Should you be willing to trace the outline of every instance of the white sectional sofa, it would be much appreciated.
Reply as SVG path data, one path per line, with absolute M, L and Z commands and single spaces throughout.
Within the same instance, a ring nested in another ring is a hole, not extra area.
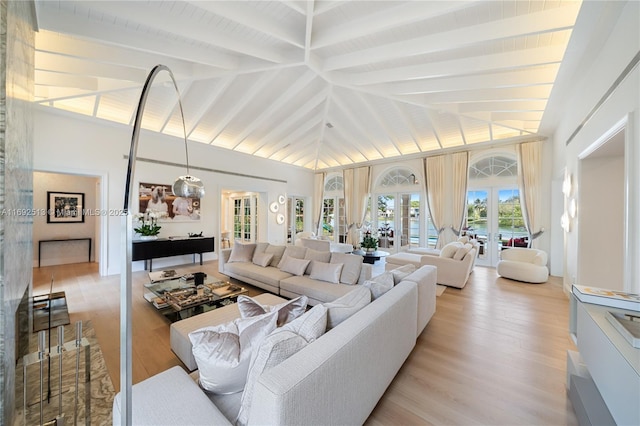
M 233 261 L 231 256 L 234 249 L 226 249 L 220 250 L 218 268 L 220 273 L 269 291 L 275 294 L 292 298 L 301 295 L 309 296 L 309 304 L 313 305 L 334 300 L 350 291 L 351 287 L 347 282 L 352 284 L 361 283 L 372 277 L 372 265 L 363 263 L 363 257 L 357 255 L 325 251 L 320 251 L 300 246 L 280 246 L 267 243 L 256 243 L 251 256 L 245 257 L 245 261 Z M 348 269 L 351 278 L 341 276 L 339 284 L 324 281 L 311 278 L 309 266 L 303 275 L 297 275 L 282 270 L 278 266 L 282 258 L 288 254 L 298 259 L 315 260 L 331 263 L 341 263 L 345 265 L 342 275 L 346 274 Z M 264 253 L 274 255 L 268 266 L 260 266 L 255 256 Z
M 427 266 L 407 275 L 388 291 L 278 365 L 263 372 L 257 380 L 248 414 L 248 424 L 273 425 L 358 425 L 364 423 L 412 350 L 419 335 L 435 312 L 435 268 Z M 188 425 L 208 424 L 233 425 L 240 407 L 242 394 L 220 395 L 206 395 L 181 367 L 175 367 L 133 386 L 133 425 L 173 424 Z M 232 305 L 172 324 L 172 347 L 175 352 L 174 342 L 184 339 L 190 330 L 194 330 L 206 323 L 213 325 L 219 321 L 227 321 L 237 315 L 238 308 Z M 120 393 L 114 398 L 113 411 L 114 424 L 120 424 Z M 256 297 L 262 303 L 273 303 L 285 300 L 275 295 L 266 294 Z

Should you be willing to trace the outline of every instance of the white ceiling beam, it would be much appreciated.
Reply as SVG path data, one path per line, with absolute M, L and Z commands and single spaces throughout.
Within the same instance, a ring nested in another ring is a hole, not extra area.
M 412 121 L 409 118 L 406 112 L 397 101 L 391 100 L 390 99 L 390 103 L 397 113 L 397 115 L 405 125 L 409 131 L 411 135 L 413 141 L 416 146 L 420 152 L 423 151 L 419 143 L 420 138 L 419 133 Z
M 43 70 L 52 72 L 67 73 L 71 70 L 73 75 L 110 78 L 111 79 L 128 81 L 138 83 L 141 87 L 146 78 L 147 71 L 123 65 L 103 64 L 90 60 L 76 58 L 44 52 L 35 52 L 34 64 L 36 70 Z
M 318 163 L 320 146 L 324 139 L 325 132 L 327 128 L 328 124 L 328 114 L 331 103 L 331 101 L 333 94 L 333 89 L 334 91 L 333 85 L 329 85 L 328 89 L 327 100 L 325 103 L 323 111 L 322 118 L 323 125 L 320 130 L 320 134 L 316 142 L 315 153 L 316 162 L 313 169 L 316 169 Z
M 187 128 L 187 134 L 189 138 L 205 118 L 210 109 L 214 106 L 222 95 L 230 86 L 236 78 L 235 76 L 228 76 L 217 83 L 214 87 L 209 90 L 194 93 L 186 92 L 183 96 L 186 105 L 196 105 L 198 108 L 189 115 L 195 117 L 190 128 Z M 195 98 L 193 102 L 190 100 L 192 96 Z
M 289 103 L 309 84 L 316 78 L 316 74 L 308 70 L 307 70 L 292 84 L 288 86 L 286 90 L 280 94 L 277 98 L 254 119 L 252 120 L 234 140 L 233 145 L 233 149 L 237 148 L 242 143 L 261 125 L 265 123 L 273 114 Z
M 282 0 L 279 2 L 286 6 L 298 13 L 304 16 L 306 13 L 306 8 L 305 3 L 313 3 L 313 1 L 306 1 L 306 2 L 291 0 Z
M 129 25 L 139 24 L 156 30 L 160 32 L 170 33 L 180 38 L 192 40 L 226 50 L 276 63 L 285 62 L 290 58 L 280 50 L 232 37 L 225 33 L 200 21 L 196 21 L 190 17 L 173 13 L 168 9 L 162 7 L 162 2 L 143 2 L 131 1 L 115 2 L 89 2 L 88 7 L 93 11 L 105 14 L 103 20 L 109 17 L 128 17 Z M 111 31 L 116 32 L 126 28 L 118 25 L 111 25 Z M 177 44 L 176 40 L 165 40 L 166 44 L 172 43 Z M 183 44 L 182 48 L 187 49 L 191 46 Z M 85 18 L 81 18 L 86 23 L 90 22 Z M 136 38 L 131 38 L 129 43 Z
M 352 136 L 354 135 L 347 135 L 342 126 L 338 125 L 333 127 L 329 132 L 325 133 L 325 140 L 330 140 L 331 137 L 341 140 L 336 141 L 342 146 L 345 151 L 351 150 L 356 152 L 361 157 L 366 161 L 372 160 L 366 155 L 361 144 L 359 143 L 359 139 Z M 350 158 L 355 158 L 356 156 L 351 152 L 349 155 Z M 332 123 L 339 123 L 339 121 L 331 120 Z
M 544 110 L 548 101 L 544 100 L 538 101 L 514 101 L 492 102 L 473 102 L 450 105 L 451 108 L 455 107 L 458 113 L 463 114 L 482 111 L 505 112 L 514 112 L 518 111 L 525 112 L 544 111 Z M 445 109 L 452 110 L 446 106 L 448 105 L 442 105 Z
M 314 4 L 313 14 L 317 16 L 327 12 L 341 6 L 346 3 L 343 1 L 331 1 L 326 0 L 319 2 L 309 2 Z
M 370 123 L 374 123 L 381 129 L 383 133 L 386 137 L 389 142 L 391 142 L 397 153 L 399 155 L 403 154 L 401 150 L 398 145 L 398 140 L 394 132 L 388 125 L 385 118 L 378 113 L 364 97 L 365 95 L 359 92 L 354 92 L 356 96 L 354 97 L 359 100 L 362 105 L 364 110 L 366 110 L 373 119 Z
M 186 46 L 164 38 L 98 21 L 92 21 L 52 7 L 46 7 L 38 16 L 40 28 L 46 30 L 68 34 L 91 40 L 100 43 L 110 44 L 135 50 L 193 62 L 225 69 L 237 69 L 239 63 L 238 58 L 230 54 L 193 45 Z
M 370 129 L 361 124 L 361 120 L 353 114 L 352 109 L 346 106 L 339 96 L 334 93 L 332 97 L 332 101 L 342 112 L 344 119 L 350 123 L 352 127 L 356 129 L 364 138 L 376 151 L 381 157 L 385 157 L 380 147 L 380 144 L 377 136 L 372 134 Z
M 495 88 L 502 88 L 528 86 L 543 84 L 553 84 L 559 68 L 560 63 L 538 67 L 538 66 L 502 72 L 473 75 L 465 75 L 442 78 L 429 78 L 380 84 L 372 87 L 379 91 L 401 95 L 405 95 L 440 92 Z
M 305 144 L 305 140 L 310 139 L 314 142 L 317 138 L 317 127 L 322 126 L 322 123 L 320 119 L 316 118 L 317 119 L 310 120 L 298 127 L 290 134 L 275 146 L 264 147 L 259 151 L 267 158 L 272 159 L 285 157 L 284 153 L 291 150 L 296 151 L 302 151 Z
M 35 72 L 34 79 L 37 83 L 35 84 L 42 86 L 55 86 L 80 89 L 90 91 L 99 91 L 98 79 L 95 77 L 91 77 L 76 75 L 65 74 L 57 72 L 51 72 L 37 69 Z
M 547 85 L 538 85 L 530 87 L 502 88 L 495 88 L 472 90 L 455 91 L 401 96 L 404 98 L 411 98 L 418 102 L 426 104 L 469 102 L 493 101 L 508 100 L 537 100 L 548 99 L 553 85 Z
M 305 40 L 304 59 L 305 63 L 309 63 L 310 59 L 311 44 L 312 40 L 313 24 L 313 12 L 314 2 L 310 0 L 307 4 L 307 9 L 305 29 Z
M 159 132 L 164 133 L 167 125 L 173 117 L 173 116 L 177 114 L 180 121 L 180 125 L 182 125 L 182 119 L 180 115 L 180 108 L 177 96 L 176 97 L 175 102 L 172 108 L 168 112 L 160 128 Z M 179 83 L 178 85 L 183 87 L 179 87 L 179 93 L 185 93 L 189 91 L 193 83 L 192 81 L 184 83 Z M 185 119 L 185 133 L 186 131 L 186 117 Z M 184 101 L 181 98 L 180 101 Z M 186 133 L 184 136 L 186 137 Z
M 373 84 L 431 77 L 441 77 L 501 70 L 516 69 L 522 67 L 529 67 L 537 65 L 560 63 L 562 59 L 566 46 L 550 46 L 488 55 L 484 55 L 434 63 L 430 63 L 382 70 L 357 73 L 334 72 L 329 75 L 345 84 L 355 85 L 369 85 Z
M 500 121 L 516 120 L 521 121 L 537 121 L 541 120 L 543 113 L 542 111 L 538 112 L 491 112 L 491 118 L 493 122 L 497 122 L 499 124 Z
M 427 20 L 465 7 L 472 2 L 465 1 L 445 2 L 432 2 L 428 5 L 420 1 L 409 1 L 392 7 L 332 26 L 325 27 L 317 31 L 314 36 L 312 49 L 316 49 L 344 42 L 410 24 L 415 22 Z
M 307 114 L 319 105 L 326 100 L 328 90 L 325 89 L 306 101 L 304 104 L 296 108 L 292 114 L 286 119 L 274 126 L 267 134 L 263 136 L 261 141 L 262 145 L 259 147 L 262 147 L 268 144 L 272 143 L 273 139 L 282 138 L 281 134 L 287 131 L 292 126 L 300 120 Z
M 299 26 L 299 30 L 295 28 L 297 22 L 292 22 L 293 25 L 285 25 L 266 14 L 262 13 L 253 7 L 249 6 L 247 2 L 228 2 L 216 1 L 212 2 L 202 1 L 189 1 L 189 3 L 198 8 L 208 11 L 245 26 L 263 33 L 300 48 L 304 48 L 302 22 Z
M 278 74 L 275 70 L 271 72 L 262 74 L 250 87 L 246 87 L 244 93 L 240 98 L 235 100 L 233 107 L 227 111 L 223 118 L 216 120 L 216 123 L 210 143 L 214 143 L 227 126 L 255 97 L 259 95 L 262 90 L 276 78 Z
M 41 30 L 36 35 L 36 52 L 47 52 L 77 58 L 94 60 L 101 63 L 122 64 L 141 69 L 150 69 L 150 64 L 161 63 L 169 67 L 178 79 L 183 78 L 196 79 L 206 77 L 208 78 L 215 74 L 221 74 L 226 70 L 222 67 L 207 65 L 166 56 L 160 58 L 155 54 L 99 42 L 95 42 L 45 30 Z
M 324 64 L 324 70 L 328 71 L 365 65 L 383 61 L 387 61 L 455 49 L 488 42 L 551 32 L 570 30 L 575 23 L 576 14 L 579 9 L 579 3 L 570 3 L 566 6 L 489 22 L 433 34 L 408 40 L 404 40 L 354 52 L 330 57 Z

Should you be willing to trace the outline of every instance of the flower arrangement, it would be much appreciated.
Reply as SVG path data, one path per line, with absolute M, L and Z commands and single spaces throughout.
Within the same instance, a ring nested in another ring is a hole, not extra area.
M 156 236 L 159 234 L 161 227 L 157 224 L 157 220 L 162 217 L 166 216 L 166 213 L 157 212 L 151 211 L 152 212 L 138 213 L 133 217 L 142 224 L 133 230 L 141 236 Z
M 373 236 L 370 230 L 366 230 L 368 231 L 365 231 L 363 239 L 361 243 L 361 247 L 366 250 L 367 249 L 369 249 L 369 251 L 374 251 L 377 249 L 378 245 L 378 239 Z

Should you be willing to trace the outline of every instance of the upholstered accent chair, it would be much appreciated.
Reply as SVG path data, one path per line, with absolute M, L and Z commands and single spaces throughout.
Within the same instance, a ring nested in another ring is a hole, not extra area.
M 548 257 L 546 252 L 538 249 L 513 247 L 514 248 L 503 249 L 500 254 L 501 258 L 496 267 L 498 275 L 506 278 L 529 283 L 542 283 L 547 282 L 549 274 L 547 263 Z

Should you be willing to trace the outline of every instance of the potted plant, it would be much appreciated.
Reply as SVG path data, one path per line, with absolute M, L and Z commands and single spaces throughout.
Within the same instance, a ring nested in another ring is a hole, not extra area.
M 367 252 L 375 252 L 378 246 L 378 239 L 372 236 L 371 232 L 370 231 L 366 231 L 363 238 L 361 245 L 362 249 L 366 251 Z
M 150 211 L 152 212 L 139 213 L 135 215 L 135 219 L 136 219 L 140 222 L 140 226 L 139 226 L 133 230 L 142 237 L 139 238 L 142 240 L 154 240 L 158 238 L 157 235 L 159 234 L 161 227 L 157 224 L 157 220 L 166 214 L 158 212 Z

